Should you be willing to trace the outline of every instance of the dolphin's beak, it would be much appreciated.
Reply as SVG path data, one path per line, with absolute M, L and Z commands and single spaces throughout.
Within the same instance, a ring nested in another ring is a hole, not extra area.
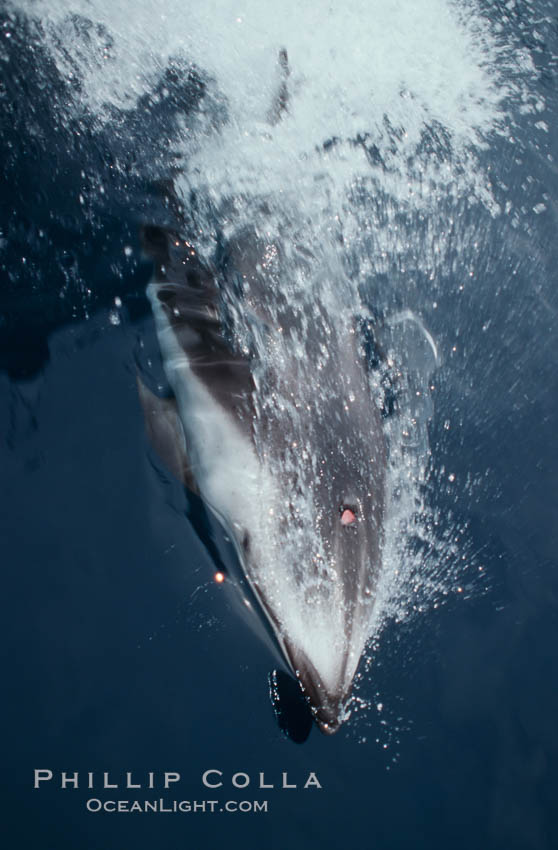
M 314 666 L 309 660 L 305 653 L 288 645 L 286 649 L 291 664 L 301 686 L 303 692 L 311 708 L 316 724 L 322 733 L 330 735 L 338 731 L 345 717 L 345 706 L 350 692 L 342 692 L 340 688 L 333 690 L 326 686 Z
M 305 685 L 300 677 L 299 678 L 304 692 L 307 696 L 310 703 L 316 724 L 322 733 L 327 735 L 331 735 L 338 731 L 343 722 L 345 699 L 340 699 L 328 697 L 321 697 L 320 703 L 311 694 L 316 690 L 314 682 L 309 682 Z
M 315 717 L 315 721 L 317 725 L 321 732 L 327 735 L 331 735 L 338 731 L 341 725 L 341 721 L 337 717 L 330 719 L 326 720 L 322 718 L 321 714 L 322 713 L 318 711 Z

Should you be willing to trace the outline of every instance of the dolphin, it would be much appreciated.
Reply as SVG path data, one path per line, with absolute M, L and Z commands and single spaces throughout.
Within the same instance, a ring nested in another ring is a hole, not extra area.
M 170 232 L 147 227 L 143 243 L 155 261 L 155 276 L 148 288 L 164 365 L 175 399 L 159 399 L 143 386 L 139 386 L 152 441 L 166 464 L 215 514 L 234 542 L 246 583 L 286 662 L 298 680 L 321 731 L 334 733 L 343 722 L 355 672 L 370 633 L 381 563 L 387 455 L 380 401 L 372 389 L 367 357 L 356 319 L 349 310 L 333 312 L 315 292 L 294 294 L 279 286 L 286 272 L 310 276 L 316 259 L 304 250 L 298 262 L 252 228 L 230 240 L 213 266 L 201 260 L 191 240 Z
M 153 227 L 144 228 L 144 247 L 154 261 L 154 278 L 148 288 L 166 374 L 175 398 L 162 400 L 138 382 L 148 430 L 155 449 L 172 472 L 204 502 L 230 535 L 241 566 L 241 588 L 244 607 L 259 614 L 281 656 L 297 678 L 319 728 L 327 734 L 335 732 L 346 717 L 352 683 L 370 632 L 377 599 L 384 525 L 387 455 L 380 394 L 374 390 L 366 342 L 361 333 L 361 321 L 342 294 L 350 289 L 333 251 L 314 249 L 287 211 L 279 228 L 267 226 L 274 213 L 266 200 L 255 203 L 254 218 L 260 225 L 234 227 L 209 260 L 198 252 L 195 237 Z M 289 110 L 287 52 L 279 51 L 279 86 L 267 123 L 278 124 Z M 233 220 L 234 206 L 221 216 Z

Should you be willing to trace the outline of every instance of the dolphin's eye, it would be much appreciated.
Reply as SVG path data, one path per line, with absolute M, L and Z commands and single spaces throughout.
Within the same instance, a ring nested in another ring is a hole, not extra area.
M 344 526 L 351 526 L 355 524 L 357 519 L 356 512 L 354 509 L 347 506 L 342 506 L 340 510 L 341 510 L 341 524 Z
M 250 538 L 248 532 L 245 532 L 243 537 L 242 544 L 243 548 L 246 553 L 248 553 L 250 548 Z

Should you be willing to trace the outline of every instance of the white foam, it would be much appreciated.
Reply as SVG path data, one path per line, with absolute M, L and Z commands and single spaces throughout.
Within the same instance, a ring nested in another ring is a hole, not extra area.
M 57 62 L 63 73 L 80 77 L 85 99 L 102 120 L 108 104 L 129 108 L 147 91 L 171 57 L 184 57 L 213 77 L 227 103 L 232 128 L 202 152 L 198 165 L 212 191 L 242 190 L 249 183 L 263 191 L 286 188 L 285 177 L 298 179 L 331 171 L 345 183 L 371 169 L 362 151 L 345 146 L 324 159 L 314 148 L 333 138 L 348 140 L 365 133 L 377 145 L 389 167 L 401 174 L 404 161 L 414 152 L 426 127 L 442 127 L 457 157 L 486 141 L 503 122 L 505 101 L 510 92 L 500 72 L 507 56 L 473 2 L 465 6 L 446 0 L 351 0 L 338 7 L 319 0 L 303 4 L 290 0 L 278 4 L 256 0 L 209 0 L 201 4 L 170 0 L 163 5 L 150 0 L 130 4 L 120 0 L 36 0 L 30 9 L 47 24 Z M 278 87 L 277 55 L 280 48 L 287 48 L 290 68 L 288 116 L 272 129 L 265 122 Z M 86 42 L 77 36 L 68 16 L 81 15 L 104 28 L 88 31 Z M 396 153 L 386 126 L 386 118 L 398 136 Z

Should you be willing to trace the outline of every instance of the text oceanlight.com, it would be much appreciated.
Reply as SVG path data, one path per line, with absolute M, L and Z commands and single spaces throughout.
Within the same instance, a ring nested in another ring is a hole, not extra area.
M 86 807 L 89 812 L 130 813 L 211 813 L 219 812 L 262 813 L 268 812 L 268 805 L 269 801 L 265 800 L 229 800 L 225 801 L 209 800 L 194 801 L 184 800 L 146 800 L 142 801 L 136 800 L 132 801 L 126 800 L 102 800 L 95 798 L 87 800 Z

